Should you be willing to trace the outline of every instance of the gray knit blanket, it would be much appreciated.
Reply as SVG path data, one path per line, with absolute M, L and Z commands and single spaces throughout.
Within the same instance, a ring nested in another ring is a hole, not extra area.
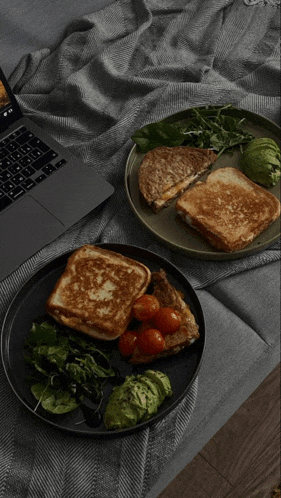
M 79 19 L 68 27 L 57 47 L 51 50 L 47 48 L 24 57 L 11 76 L 10 82 L 24 113 L 115 186 L 115 193 L 102 208 L 91 213 L 58 239 L 43 249 L 0 284 L 0 317 L 2 321 L 11 300 L 23 283 L 49 260 L 84 243 L 113 242 L 139 245 L 162 255 L 178 267 L 197 290 L 225 277 L 278 260 L 280 256 L 279 242 L 261 252 L 240 260 L 226 261 L 196 261 L 163 247 L 140 224 L 131 211 L 124 188 L 124 169 L 127 156 L 132 146 L 131 135 L 142 126 L 193 106 L 231 103 L 235 106 L 261 114 L 279 124 L 280 106 L 279 1 L 268 0 L 118 0 L 110 6 Z M 183 401 L 164 420 L 131 436 L 105 441 L 70 436 L 44 424 L 30 415 L 13 395 L 0 365 L 1 412 L 0 416 L 1 462 L 0 498 L 144 498 L 182 440 L 192 414 L 200 388 L 196 380 Z

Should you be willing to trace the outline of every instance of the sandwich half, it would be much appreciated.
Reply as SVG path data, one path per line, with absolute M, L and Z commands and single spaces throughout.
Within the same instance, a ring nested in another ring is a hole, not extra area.
M 200 337 L 199 328 L 188 304 L 184 300 L 181 292 L 176 289 L 168 280 L 164 270 L 160 270 L 159 272 L 152 272 L 152 282 L 154 285 L 154 289 L 153 294 L 158 300 L 161 308 L 168 307 L 178 311 L 181 317 L 181 323 L 177 331 L 171 334 L 165 335 L 165 346 L 163 352 L 153 355 L 144 354 L 135 347 L 130 362 L 134 364 L 149 363 L 156 359 L 176 354 L 192 344 Z M 153 327 L 153 318 L 150 326 Z
M 175 207 L 185 222 L 194 228 L 215 248 L 227 252 L 233 252 L 245 248 L 261 233 L 280 216 L 280 202 L 273 194 L 250 180 L 240 171 L 234 168 L 229 167 L 217 169 L 211 173 L 205 182 L 199 182 L 181 196 L 178 200 Z
M 145 200 L 155 213 L 166 207 L 196 181 L 209 170 L 211 164 L 215 162 L 217 156 L 211 149 L 205 149 L 180 146 L 170 147 L 160 146 L 146 153 L 139 168 L 138 177 L 139 189 Z
M 134 301 L 146 291 L 151 279 L 151 272 L 144 264 L 112 251 L 92 245 L 84 245 L 78 249 L 69 257 L 66 268 L 56 284 L 46 303 L 46 310 L 57 322 L 87 334 L 95 338 L 105 340 L 113 340 L 120 336 L 126 329 L 131 319 L 131 312 Z

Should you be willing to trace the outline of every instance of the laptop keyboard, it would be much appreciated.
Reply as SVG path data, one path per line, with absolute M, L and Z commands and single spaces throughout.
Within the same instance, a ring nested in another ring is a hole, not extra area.
M 46 144 L 23 126 L 0 141 L 0 211 L 4 209 L 33 188 L 66 163 L 66 159 L 58 159 L 58 154 Z

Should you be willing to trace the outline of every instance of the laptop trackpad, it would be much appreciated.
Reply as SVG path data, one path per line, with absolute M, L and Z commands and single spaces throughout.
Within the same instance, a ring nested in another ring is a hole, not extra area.
M 42 206 L 30 196 L 26 196 L 0 216 L 0 260 L 1 262 L 0 275 L 1 280 L 27 259 L 33 255 L 45 245 L 49 243 L 64 231 L 64 225 L 59 221 Z

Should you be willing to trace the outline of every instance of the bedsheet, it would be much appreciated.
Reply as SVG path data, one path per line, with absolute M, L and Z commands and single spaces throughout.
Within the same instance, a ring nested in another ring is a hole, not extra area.
M 11 68 L 10 82 L 25 113 L 116 186 L 115 192 L 102 209 L 90 214 L 53 243 L 43 249 L 0 284 L 0 317 L 2 321 L 10 301 L 22 283 L 52 258 L 85 243 L 116 242 L 140 245 L 165 257 L 178 266 L 196 289 L 206 315 L 207 335 L 206 353 L 199 375 L 183 402 L 162 422 L 138 434 L 111 442 L 104 442 L 67 436 L 34 420 L 19 403 L 11 391 L 0 365 L 0 395 L 3 402 L 0 413 L 0 462 L 1 470 L 0 497 L 11 498 L 94 498 L 113 497 L 127 498 L 156 498 L 161 490 L 205 444 L 279 361 L 280 309 L 280 242 L 261 252 L 243 259 L 226 262 L 196 261 L 165 248 L 136 220 L 127 202 L 124 186 L 124 165 L 132 143 L 130 138 L 134 130 L 145 124 L 194 105 L 230 103 L 261 114 L 280 123 L 279 2 L 272 0 L 210 0 L 207 5 L 199 0 L 118 0 L 96 12 L 87 1 L 84 17 L 73 19 L 80 11 L 67 12 L 64 25 L 61 7 L 56 10 L 57 2 L 45 4 L 47 10 L 51 4 L 58 16 L 56 39 L 33 39 L 31 45 L 36 49 L 30 55 L 27 44 L 21 48 L 25 51 L 16 68 L 11 67 L 11 58 L 4 61 Z M 34 15 L 30 6 L 29 19 Z

